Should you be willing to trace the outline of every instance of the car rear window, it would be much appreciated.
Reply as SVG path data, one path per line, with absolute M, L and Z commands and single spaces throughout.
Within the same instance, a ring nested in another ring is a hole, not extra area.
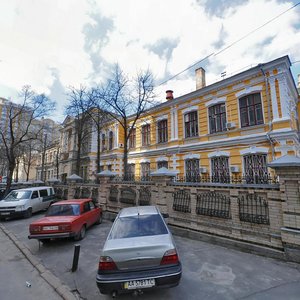
M 65 204 L 63 205 L 54 205 L 50 206 L 47 212 L 46 216 L 65 216 L 80 215 L 80 206 L 75 204 Z
M 111 239 L 115 239 L 135 237 L 168 234 L 168 231 L 165 224 L 162 219 L 160 215 L 140 215 L 138 216 L 123 217 L 116 219 L 116 220 L 109 237 Z

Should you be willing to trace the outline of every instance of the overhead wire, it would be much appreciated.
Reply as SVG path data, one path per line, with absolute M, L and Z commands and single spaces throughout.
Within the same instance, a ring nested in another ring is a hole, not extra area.
M 193 67 L 198 64 L 206 60 L 210 57 L 213 56 L 215 57 L 221 53 L 227 50 L 233 46 L 249 36 L 250 35 L 259 30 L 270 23 L 277 19 L 289 11 L 300 5 L 300 2 L 299 2 L 294 5 L 281 13 L 278 15 L 269 20 L 265 23 L 246 34 L 237 40 L 233 42 L 224 48 L 219 51 L 215 53 L 214 52 L 210 54 L 196 62 L 189 66 L 183 70 L 177 73 L 171 77 L 166 80 L 157 85 L 160 86 L 175 78 Z

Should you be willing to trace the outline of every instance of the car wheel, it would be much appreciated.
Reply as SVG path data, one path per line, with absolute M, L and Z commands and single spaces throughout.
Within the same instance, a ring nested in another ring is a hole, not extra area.
M 25 213 L 25 218 L 30 218 L 32 215 L 32 209 L 30 208 L 29 207 Z
M 48 244 L 50 241 L 50 239 L 40 239 L 39 241 L 43 243 L 44 244 Z
M 95 224 L 99 225 L 100 224 L 102 223 L 102 215 L 101 213 L 98 219 Z
M 76 240 L 80 240 L 84 239 L 86 232 L 86 227 L 87 226 L 83 225 L 78 233 L 75 237 L 74 239 Z

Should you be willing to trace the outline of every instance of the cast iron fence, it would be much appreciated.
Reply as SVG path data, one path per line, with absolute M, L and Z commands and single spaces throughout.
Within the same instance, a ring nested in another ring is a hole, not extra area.
M 173 193 L 173 210 L 181 212 L 186 212 L 190 213 L 191 211 L 191 204 L 190 193 L 184 190 L 179 190 Z
M 230 209 L 230 197 L 219 193 L 213 192 L 209 192 L 205 193 L 202 193 L 197 195 L 196 211 L 196 214 L 216 217 L 229 219 L 231 218 Z
M 266 200 L 256 194 L 248 194 L 238 198 L 239 210 L 239 217 L 241 221 L 259 224 L 264 224 L 268 225 L 269 223 L 269 213 L 268 204 Z

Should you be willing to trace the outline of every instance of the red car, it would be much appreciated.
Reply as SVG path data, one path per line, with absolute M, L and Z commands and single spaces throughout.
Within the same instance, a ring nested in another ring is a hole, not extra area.
M 52 239 L 61 238 L 72 237 L 76 240 L 84 239 L 87 228 L 94 224 L 100 224 L 102 221 L 102 210 L 94 204 L 91 199 L 75 199 L 73 200 L 68 200 L 56 202 L 50 206 L 44 218 L 42 218 L 35 221 L 30 224 L 29 229 L 30 234 L 27 238 L 32 239 L 37 239 L 44 243 L 48 242 Z

